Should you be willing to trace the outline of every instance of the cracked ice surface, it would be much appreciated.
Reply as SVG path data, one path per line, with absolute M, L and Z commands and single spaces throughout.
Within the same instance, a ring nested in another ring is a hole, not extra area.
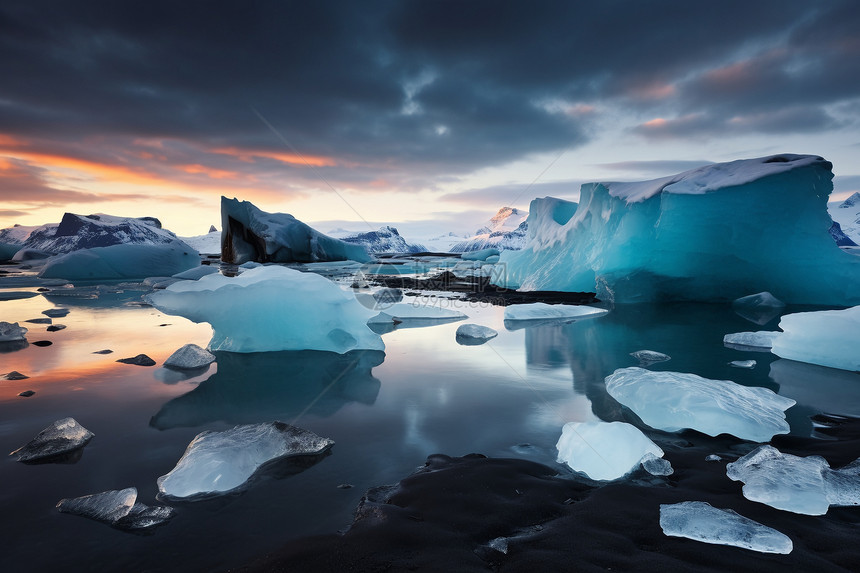
M 766 388 L 743 386 L 727 380 L 713 380 L 700 377 L 694 374 L 673 372 L 655 372 L 636 367 L 617 370 L 606 378 L 606 389 L 612 397 L 635 412 L 645 423 L 654 428 L 672 432 L 690 428 L 712 436 L 727 433 L 743 439 L 760 442 L 769 441 L 774 435 L 788 433 L 790 428 L 785 419 L 785 410 L 794 405 L 795 401 L 778 395 Z

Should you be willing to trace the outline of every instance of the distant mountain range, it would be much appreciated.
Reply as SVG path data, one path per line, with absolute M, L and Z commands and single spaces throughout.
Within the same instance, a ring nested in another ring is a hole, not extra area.
M 486 224 L 477 230 L 473 236 L 452 246 L 451 252 L 467 252 L 480 250 L 488 248 L 496 248 L 502 250 L 519 250 L 525 245 L 528 229 L 527 217 L 529 213 L 513 207 L 502 207 Z
M 860 192 L 856 192 L 840 203 L 832 203 L 828 205 L 828 212 L 838 227 L 831 227 L 831 233 L 841 246 L 851 246 L 844 243 L 844 239 L 841 238 L 840 233 L 856 244 L 860 244 Z
M 400 235 L 397 229 L 391 226 L 384 226 L 375 231 L 361 232 L 350 232 L 343 229 L 335 229 L 328 234 L 345 242 L 364 246 L 370 254 L 387 253 L 413 253 L 424 252 L 428 250 L 424 245 L 416 243 L 409 243 Z

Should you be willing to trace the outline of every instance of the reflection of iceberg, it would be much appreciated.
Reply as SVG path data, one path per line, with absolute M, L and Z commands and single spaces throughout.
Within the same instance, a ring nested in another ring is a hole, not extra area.
M 779 385 L 780 393 L 792 397 L 800 405 L 809 407 L 821 413 L 852 416 L 860 416 L 860 373 L 853 372 L 784 359 L 771 362 L 769 377 Z
M 371 373 L 371 369 L 384 361 L 384 353 L 380 351 L 353 351 L 345 354 L 305 350 L 255 353 L 218 353 L 218 372 L 190 392 L 166 402 L 149 423 L 159 429 L 178 427 L 194 427 L 218 420 L 230 423 L 253 423 L 274 419 L 291 420 L 304 412 L 320 416 L 330 416 L 348 402 L 374 403 L 381 384 Z

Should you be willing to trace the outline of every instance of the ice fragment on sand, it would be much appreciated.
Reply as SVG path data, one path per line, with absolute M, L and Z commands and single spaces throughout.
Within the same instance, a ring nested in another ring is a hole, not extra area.
M 594 480 L 614 480 L 622 477 L 636 468 L 647 455 L 662 457 L 663 451 L 634 426 L 623 422 L 571 422 L 563 425 L 562 434 L 556 445 L 558 452 L 558 461 L 566 464 L 574 470 L 584 473 Z
M 764 553 L 789 554 L 794 548 L 790 538 L 776 530 L 742 516 L 731 510 L 715 508 L 706 502 L 690 501 L 674 504 L 660 504 L 660 524 L 665 536 L 681 537 L 712 544 L 734 546 Z
M 24 446 L 14 451 L 9 455 L 17 455 L 17 460 L 23 462 L 34 461 L 69 453 L 86 445 L 92 438 L 94 434 L 82 426 L 74 418 L 68 417 L 57 421 L 43 430 Z
M 170 498 L 187 498 L 192 496 L 219 495 L 242 487 L 262 464 L 276 459 L 291 456 L 320 454 L 329 449 L 335 442 L 303 429 L 277 421 L 266 423 L 242 425 L 223 431 L 206 431 L 199 434 L 191 442 L 173 470 L 157 479 L 160 494 Z
M 641 362 L 639 366 L 646 367 L 652 364 L 670 360 L 671 356 L 659 352 L 648 350 L 640 350 L 629 354 Z
M 491 328 L 485 326 L 474 324 L 465 324 L 458 327 L 456 334 L 456 341 L 462 345 L 480 345 L 499 335 L 497 331 Z
M 744 482 L 743 495 L 748 499 L 790 512 L 811 515 L 824 515 L 830 506 L 849 506 L 860 505 L 860 459 L 838 470 L 831 469 L 827 461 L 819 456 L 800 457 L 783 453 L 770 445 L 763 445 L 734 462 L 727 465 L 726 472 L 730 479 Z
M 727 432 L 742 439 L 763 442 L 769 441 L 774 435 L 788 433 L 790 428 L 785 419 L 785 410 L 794 405 L 795 401 L 778 395 L 766 388 L 743 386 L 727 380 L 713 380 L 700 377 L 694 374 L 673 372 L 655 372 L 636 367 L 617 370 L 606 378 L 606 389 L 612 397 L 635 412 L 648 426 L 671 432 L 691 428 L 712 436 Z
M 215 356 L 209 352 L 195 344 L 186 344 L 175 352 L 164 362 L 164 366 L 181 369 L 192 369 L 201 368 L 210 364 L 216 360 Z
M 842 310 L 831 310 L 790 314 L 783 316 L 778 326 L 784 331 L 774 342 L 772 352 L 783 358 L 852 371 L 860 371 L 860 305 Z

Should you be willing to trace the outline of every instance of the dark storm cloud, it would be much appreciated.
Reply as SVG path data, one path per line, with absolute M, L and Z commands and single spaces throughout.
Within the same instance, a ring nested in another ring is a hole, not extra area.
M 822 106 L 860 96 L 860 75 L 857 71 L 857 6 L 852 2 L 811 3 L 785 0 L 701 2 L 440 2 L 397 1 L 355 2 L 141 2 L 36 0 L 4 3 L 0 12 L 0 134 L 81 141 L 88 136 L 171 138 L 220 146 L 274 150 L 285 147 L 252 111 L 251 105 L 292 145 L 306 153 L 359 163 L 384 174 L 395 167 L 428 176 L 462 173 L 527 156 L 586 143 L 598 127 L 599 114 L 571 115 L 555 104 L 586 105 L 645 114 L 669 110 L 663 130 L 642 128 L 638 132 L 662 138 L 725 131 L 735 118 L 734 129 L 766 133 L 825 129 L 836 122 Z M 736 74 L 713 72 L 747 58 Z

